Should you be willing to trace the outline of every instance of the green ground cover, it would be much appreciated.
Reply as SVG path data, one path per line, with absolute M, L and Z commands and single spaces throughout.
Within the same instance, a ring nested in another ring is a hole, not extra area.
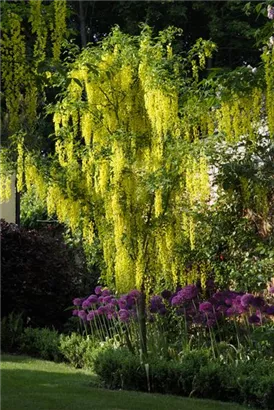
M 83 370 L 77 370 L 64 364 L 60 364 L 31 358 L 26 356 L 19 356 L 3 355 L 1 361 L 2 390 L 1 405 L 1 410 L 76 410 L 80 409 L 105 410 L 217 410 L 244 410 L 245 407 L 233 404 L 168 396 L 122 391 L 112 391 L 98 388 L 96 377 L 92 374 Z

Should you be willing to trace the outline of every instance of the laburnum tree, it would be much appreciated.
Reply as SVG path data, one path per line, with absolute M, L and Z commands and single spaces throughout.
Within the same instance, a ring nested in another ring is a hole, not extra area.
M 68 225 L 74 234 L 80 233 L 87 249 L 97 240 L 101 245 L 104 261 L 102 280 L 120 293 L 135 288 L 148 292 L 200 280 L 203 286 L 212 268 L 208 258 L 187 267 L 185 246 L 194 251 L 197 244 L 197 232 L 201 232 L 201 221 L 197 217 L 209 209 L 213 200 L 210 183 L 208 147 L 217 135 L 229 144 L 236 146 L 244 138 L 251 150 L 256 146 L 262 121 L 272 139 L 274 130 L 273 93 L 273 47 L 271 43 L 265 46 L 262 57 L 262 67 L 255 74 L 247 68 L 238 69 L 230 76 L 204 78 L 207 59 L 211 57 L 216 47 L 212 42 L 200 39 L 186 52 L 179 56 L 173 53 L 172 44 L 174 36 L 183 34 L 172 28 L 162 31 L 155 39 L 146 25 L 139 36 L 124 35 L 117 27 L 99 45 L 86 47 L 71 65 L 67 81 L 58 102 L 49 108 L 54 124 L 54 153 L 50 156 L 43 156 L 25 143 L 26 135 L 17 140 L 17 185 L 19 190 L 35 189 L 40 200 L 47 203 L 48 214 L 56 215 L 59 221 Z M 268 192 L 257 186 L 257 213 L 267 214 Z M 28 89 L 14 90 L 12 81 L 4 85 L 14 98 L 14 91 L 24 98 Z M 246 204 L 251 203 L 253 199 L 246 188 L 246 178 L 240 180 Z M 54 33 L 53 58 L 58 58 L 60 52 L 59 41 L 60 36 Z M 64 2 L 56 0 L 56 25 L 58 20 L 57 6 L 63 6 Z M 20 85 L 23 77 L 21 70 L 15 83 Z M 14 71 L 19 67 L 14 63 Z
M 152 288 L 174 287 L 179 283 L 191 283 L 199 279 L 204 282 L 210 269 L 209 260 L 187 269 L 181 247 L 186 241 L 191 249 L 195 248 L 196 212 L 202 212 L 208 208 L 211 196 L 205 143 L 218 131 L 228 142 L 237 144 L 244 135 L 253 145 L 258 135 L 257 129 L 263 115 L 273 137 L 273 77 L 271 66 L 273 59 L 273 47 L 266 48 L 263 56 L 265 80 L 260 74 L 248 87 L 232 87 L 223 83 L 219 97 L 213 101 L 211 92 L 199 80 L 199 71 L 205 67 L 206 60 L 214 50 L 214 44 L 208 41 L 199 40 L 184 57 L 173 56 L 171 44 L 174 30 L 169 29 L 160 33 L 156 39 L 151 38 L 150 29 L 145 26 L 140 36 L 133 37 L 124 34 L 117 28 L 97 47 L 86 48 L 73 64 L 69 75 L 71 80 L 60 101 L 54 106 L 55 144 L 55 156 L 50 160 L 42 161 L 31 152 L 24 151 L 23 145 L 19 145 L 18 166 L 18 179 L 28 189 L 34 184 L 39 196 L 47 202 L 48 212 L 57 215 L 59 221 L 66 223 L 74 231 L 80 230 L 86 243 L 91 245 L 97 235 L 102 247 L 105 267 L 102 276 L 106 283 L 120 292 L 135 288 L 148 291 Z
M 4 0 L 1 4 L 1 29 L 2 33 L 1 44 L 1 83 L 2 87 L 1 102 L 2 106 L 1 115 L 2 124 L 1 135 L 1 161 L 2 179 L 0 193 L 1 200 L 7 200 L 10 194 L 11 179 L 16 162 L 18 170 L 22 165 L 20 153 L 22 149 L 41 149 L 46 146 L 44 135 L 48 127 L 43 118 L 45 104 L 49 102 L 46 94 L 51 85 L 48 79 L 55 74 L 55 82 L 54 86 L 58 88 L 58 72 L 61 66 L 60 60 L 62 44 L 67 34 L 66 23 L 68 13 L 66 0 L 56 0 L 46 3 L 39 0 L 31 0 L 27 2 L 10 2 Z M 18 179 L 18 189 L 21 190 L 21 181 Z

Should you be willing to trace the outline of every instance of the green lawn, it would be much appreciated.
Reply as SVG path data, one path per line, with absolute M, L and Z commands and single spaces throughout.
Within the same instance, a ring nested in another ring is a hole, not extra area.
M 96 387 L 96 381 L 95 376 L 82 370 L 76 370 L 64 364 L 56 364 L 51 362 L 39 360 L 23 356 L 17 356 L 3 355 L 1 366 L 2 385 L 1 410 L 8 410 L 129 410 L 244 410 L 244 407 L 236 405 L 210 401 L 190 399 L 171 396 L 165 396 L 133 392 L 107 390 Z

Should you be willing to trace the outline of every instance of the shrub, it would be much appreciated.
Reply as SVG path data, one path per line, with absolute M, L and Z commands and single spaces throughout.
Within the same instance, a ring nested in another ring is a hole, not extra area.
M 83 367 L 91 368 L 93 365 L 91 358 L 92 356 L 92 352 L 94 348 L 93 344 L 89 336 L 85 337 L 77 334 L 73 332 L 70 336 L 61 335 L 60 340 L 60 351 L 67 361 L 75 367 L 78 368 L 85 368 Z
M 57 331 L 51 330 L 46 328 L 42 329 L 35 329 L 30 327 L 25 329 L 21 337 L 20 346 L 20 352 L 28 354 L 32 356 L 36 356 L 46 360 L 60 361 L 63 357 L 60 351 L 60 337 Z
M 274 394 L 274 376 L 273 363 L 269 360 L 259 360 L 230 365 L 224 364 L 216 360 L 211 360 L 207 351 L 202 351 L 187 352 L 182 358 L 180 362 L 163 360 L 150 359 L 147 364 L 149 369 L 149 381 L 147 377 L 144 363 L 141 364 L 139 358 L 130 353 L 127 349 L 108 349 L 99 353 L 94 360 L 94 370 L 107 388 L 147 391 L 148 389 L 154 392 L 190 396 L 226 401 L 237 401 L 241 403 L 266 409 L 272 409 Z
M 10 314 L 2 319 L 1 328 L 1 349 L 7 352 L 12 352 L 17 350 L 19 346 L 20 342 L 20 338 L 22 334 L 23 330 L 23 317 L 22 313 L 18 314 L 12 311 Z
M 110 348 L 98 353 L 94 359 L 94 369 L 96 373 L 107 388 L 116 389 L 122 388 L 130 390 L 136 390 L 147 391 L 147 381 L 144 366 L 141 366 L 138 357 L 135 356 L 126 349 L 112 349 Z
M 208 353 L 204 351 L 198 352 L 189 352 L 180 360 L 182 362 L 162 360 L 160 361 L 153 357 L 147 361 L 149 372 L 149 379 L 147 376 L 144 363 L 141 364 L 139 358 L 130 353 L 125 349 L 108 349 L 98 354 L 94 361 L 94 370 L 107 387 L 116 389 L 121 388 L 145 391 L 149 388 L 155 392 L 171 394 L 189 395 L 192 390 L 192 384 L 194 376 L 199 371 L 200 367 L 206 363 L 209 359 Z
M 65 309 L 71 305 L 71 301 L 76 292 L 82 293 L 86 289 L 83 289 L 83 277 L 88 275 L 86 271 L 82 271 L 75 259 L 73 249 L 65 245 L 60 234 L 54 237 L 51 232 L 21 229 L 14 224 L 9 224 L 1 220 L 1 259 L 2 317 L 6 316 L 15 309 L 30 318 L 32 327 L 38 327 L 53 326 L 60 329 L 65 321 L 70 317 L 71 313 Z

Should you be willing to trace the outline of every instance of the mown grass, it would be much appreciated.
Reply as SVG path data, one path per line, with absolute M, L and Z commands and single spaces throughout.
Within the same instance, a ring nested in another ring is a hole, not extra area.
M 66 364 L 58 364 L 23 356 L 3 355 L 1 365 L 2 389 L 1 410 L 244 410 L 244 407 L 234 404 L 184 398 L 177 397 L 124 391 L 112 391 L 99 388 L 95 376 L 87 371 L 74 369 Z

